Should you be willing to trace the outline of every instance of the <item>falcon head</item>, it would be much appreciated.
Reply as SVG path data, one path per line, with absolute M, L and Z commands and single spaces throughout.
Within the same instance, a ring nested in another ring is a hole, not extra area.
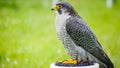
M 60 2 L 56 4 L 51 10 L 53 10 L 57 11 L 58 14 L 64 14 L 68 13 L 70 15 L 75 15 L 76 13 L 71 5 L 67 2 Z

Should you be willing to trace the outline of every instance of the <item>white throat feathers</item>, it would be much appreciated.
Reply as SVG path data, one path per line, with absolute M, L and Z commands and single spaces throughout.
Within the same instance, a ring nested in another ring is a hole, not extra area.
M 56 14 L 57 12 L 56 19 L 56 31 L 59 32 L 61 32 L 59 31 L 63 28 L 65 28 L 65 23 L 66 25 L 65 21 L 72 16 L 69 15 L 69 13 L 65 13 L 59 14 L 57 11 Z

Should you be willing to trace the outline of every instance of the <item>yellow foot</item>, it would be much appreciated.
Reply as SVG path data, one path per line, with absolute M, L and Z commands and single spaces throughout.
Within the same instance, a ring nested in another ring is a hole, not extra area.
M 67 59 L 69 60 L 65 60 L 61 63 L 66 64 L 77 64 L 77 60 L 75 59 Z

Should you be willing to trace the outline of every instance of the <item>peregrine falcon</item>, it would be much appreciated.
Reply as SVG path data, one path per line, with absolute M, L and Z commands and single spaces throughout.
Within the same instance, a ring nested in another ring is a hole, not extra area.
M 56 4 L 52 9 L 52 10 L 56 11 L 56 23 L 55 28 L 56 26 L 56 32 L 58 37 L 63 44 L 65 49 L 67 53 L 71 58 L 70 60 L 67 60 L 62 63 L 74 63 L 72 64 L 79 62 L 85 62 L 89 60 L 90 61 L 96 62 L 100 64 L 100 68 L 114 68 L 114 66 L 110 59 L 109 58 L 103 50 L 101 45 L 98 41 L 95 35 L 90 28 L 82 18 L 78 14 L 68 2 L 60 2 Z

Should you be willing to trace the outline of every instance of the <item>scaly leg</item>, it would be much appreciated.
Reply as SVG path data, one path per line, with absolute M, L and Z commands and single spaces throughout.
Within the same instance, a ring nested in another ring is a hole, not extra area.
M 67 59 L 69 60 L 65 60 L 61 63 L 66 64 L 77 64 L 78 60 L 74 59 Z

